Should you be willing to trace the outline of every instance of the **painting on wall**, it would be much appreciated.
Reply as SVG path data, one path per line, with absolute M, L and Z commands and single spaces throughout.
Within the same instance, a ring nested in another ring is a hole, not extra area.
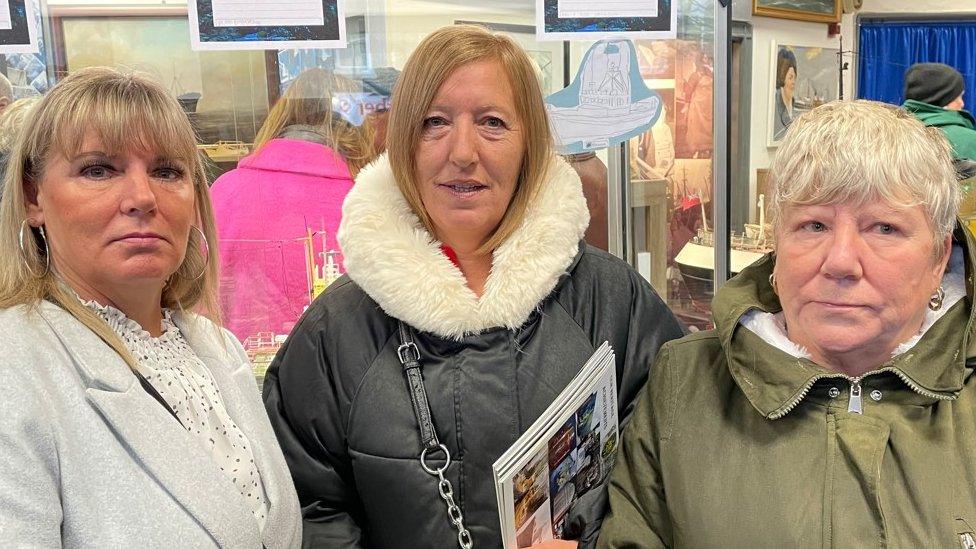
M 676 49 L 674 40 L 635 40 L 641 76 L 646 80 L 665 79 L 674 79 Z
M 782 139 L 793 120 L 802 114 L 824 103 L 838 99 L 839 94 L 838 63 L 838 49 L 772 44 L 771 78 L 768 137 L 768 146 L 777 146 Z
M 842 11 L 841 0 L 753 0 L 753 14 L 757 15 L 806 21 L 833 23 L 840 22 Z
M 711 158 L 713 151 L 713 98 L 714 84 L 712 56 L 710 52 L 711 45 L 705 46 L 697 41 L 676 41 L 677 52 L 675 74 L 675 109 L 676 113 L 675 142 L 675 154 L 677 158 Z
M 672 174 L 675 161 L 675 148 L 674 131 L 676 119 L 675 114 L 675 93 L 673 89 L 656 89 L 662 100 L 662 114 L 652 127 L 635 139 L 631 139 L 631 170 L 640 179 L 649 180 L 669 178 Z

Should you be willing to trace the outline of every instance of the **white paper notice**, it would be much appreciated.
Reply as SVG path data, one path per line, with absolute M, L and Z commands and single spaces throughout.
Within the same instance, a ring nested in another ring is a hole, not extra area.
M 605 0 L 601 2 L 595 2 L 591 0 L 558 0 L 558 17 L 562 19 L 575 18 L 602 18 L 631 17 L 658 17 L 658 0 Z
M 264 0 L 212 0 L 213 20 L 215 27 L 257 26 L 265 27 L 274 26 L 297 26 L 304 25 L 315 26 L 324 24 L 323 0 L 290 0 L 286 1 Z M 8 0 L 0 0 L 4 3 Z
M 12 29 L 12 24 L 11 20 L 10 11 L 9 0 L 0 0 L 0 30 L 8 30 Z

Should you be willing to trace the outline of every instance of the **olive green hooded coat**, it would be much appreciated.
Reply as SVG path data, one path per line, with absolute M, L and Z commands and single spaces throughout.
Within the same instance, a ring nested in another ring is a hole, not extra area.
M 782 309 L 768 281 L 774 261 L 770 255 L 749 267 L 719 291 L 713 305 L 717 328 L 667 343 L 660 351 L 632 421 L 624 431 L 618 463 L 610 479 L 610 514 L 604 523 L 598 547 L 786 548 L 829 547 L 965 547 L 976 540 L 976 343 L 973 337 L 973 237 L 957 229 L 955 265 L 957 295 L 966 294 L 926 331 L 916 345 L 859 378 L 850 378 L 784 352 L 739 323 L 750 309 L 775 313 Z M 851 396 L 853 386 L 860 386 L 860 399 Z

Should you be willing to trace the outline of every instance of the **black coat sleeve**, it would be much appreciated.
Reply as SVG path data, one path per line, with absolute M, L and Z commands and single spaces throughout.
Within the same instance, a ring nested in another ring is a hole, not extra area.
M 608 339 L 615 350 L 618 388 L 619 432 L 621 432 L 630 421 L 656 355 L 664 343 L 682 336 L 682 332 L 674 315 L 645 279 L 628 266 L 610 271 L 599 269 L 601 277 L 613 278 L 611 285 L 618 289 L 614 292 L 597 292 L 604 304 L 593 309 L 611 317 L 595 319 L 594 333 L 600 341 L 594 341 L 595 346 Z M 570 530 L 579 540 L 581 549 L 594 547 L 608 506 L 607 487 L 609 476 L 605 471 L 601 485 L 585 494 L 571 507 L 569 520 Z M 612 281 L 603 279 L 604 284 Z
M 362 527 L 364 514 L 354 480 L 344 432 L 342 405 L 346 398 L 339 373 L 328 357 L 324 335 L 327 328 L 323 317 L 310 311 L 295 328 L 269 368 L 265 379 L 263 394 L 266 409 L 294 481 L 303 514 L 303 547 L 340 548 L 365 547 L 366 543 Z

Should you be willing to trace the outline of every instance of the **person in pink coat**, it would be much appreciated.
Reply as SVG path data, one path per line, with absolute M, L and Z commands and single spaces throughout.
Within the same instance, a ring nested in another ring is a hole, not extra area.
M 333 110 L 356 105 L 353 99 L 358 95 L 351 81 L 324 69 L 311 69 L 300 74 L 272 109 L 255 139 L 255 152 L 241 160 L 237 168 L 219 177 L 210 189 L 218 228 L 221 270 L 221 306 L 226 327 L 242 340 L 260 333 L 288 334 L 311 299 L 307 243 L 311 234 L 315 263 L 321 267 L 325 262 L 324 252 L 339 251 L 335 236 L 339 225 L 343 200 L 352 187 L 355 174 L 374 157 L 371 128 L 368 124 L 355 125 L 356 117 Z M 341 271 L 341 256 L 334 253 L 333 258 Z

